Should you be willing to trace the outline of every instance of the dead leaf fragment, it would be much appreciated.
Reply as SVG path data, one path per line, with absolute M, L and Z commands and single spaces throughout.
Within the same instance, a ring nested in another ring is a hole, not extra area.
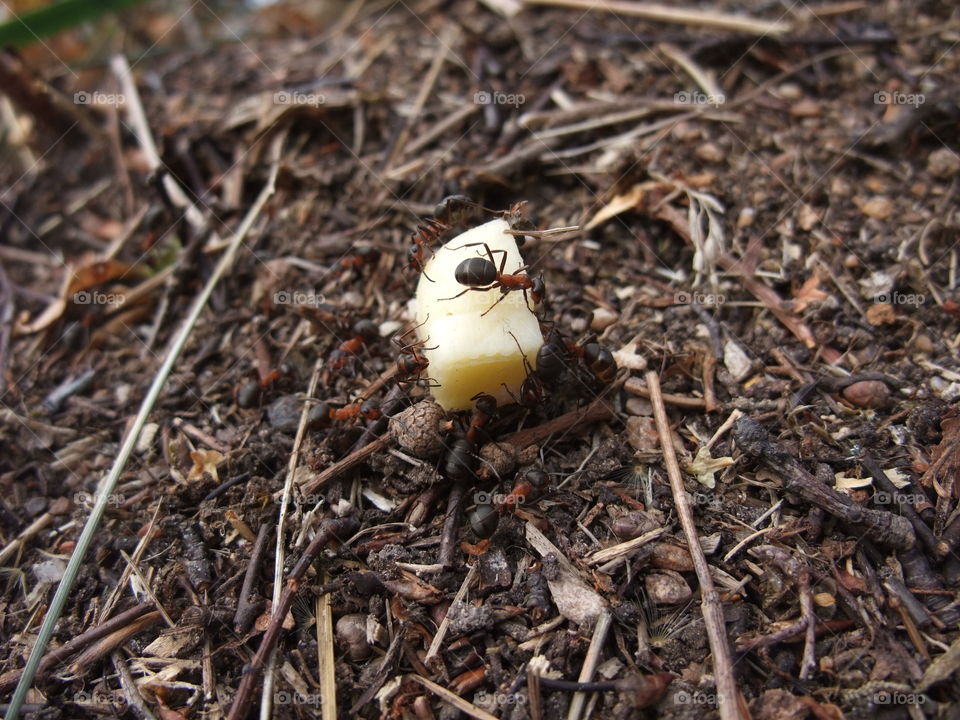
M 897 322 L 897 317 L 892 305 L 888 303 L 879 303 L 870 306 L 866 312 L 866 316 L 867 320 L 871 325 L 878 326 L 886 324 L 892 324 Z
M 208 450 L 206 451 L 191 451 L 190 456 L 194 464 L 191 468 L 188 475 L 188 480 L 192 481 L 201 479 L 205 472 L 209 474 L 215 482 L 219 482 L 217 467 L 225 458 L 223 454 L 215 450 Z

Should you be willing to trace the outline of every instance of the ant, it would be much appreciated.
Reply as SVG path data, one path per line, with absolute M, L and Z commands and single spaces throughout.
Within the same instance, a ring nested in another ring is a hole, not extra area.
M 425 347 L 429 339 L 416 341 L 408 344 L 402 343 L 404 339 L 427 321 L 429 315 L 423 322 L 392 338 L 392 342 L 398 347 L 400 353 L 397 359 L 397 370 L 402 379 L 397 382 L 414 384 L 424 379 L 423 374 L 429 366 L 429 360 L 420 351 L 435 349 L 439 346 Z M 430 387 L 439 387 L 438 383 L 430 378 L 426 378 Z
M 359 271 L 365 266 L 377 264 L 381 256 L 380 250 L 372 246 L 362 246 L 357 248 L 355 252 L 340 259 L 338 264 L 343 271 L 354 270 Z
M 567 342 L 567 349 L 571 354 L 581 358 L 588 369 L 599 382 L 605 385 L 610 384 L 615 378 L 618 368 L 611 352 L 594 341 L 590 341 L 581 346 L 571 342 Z
M 479 393 L 470 399 L 476 401 L 475 409 L 472 414 L 469 427 L 464 435 L 456 440 L 445 456 L 440 470 L 444 476 L 455 481 L 466 481 L 474 479 L 477 460 L 475 453 L 477 447 L 479 434 L 495 413 L 497 408 L 496 398 L 484 393 Z
M 327 361 L 327 365 L 330 370 L 338 372 L 346 368 L 352 357 L 356 355 L 367 342 L 379 336 L 378 326 L 370 320 L 360 320 L 355 323 L 352 329 L 353 336 L 339 345 L 330 355 Z
M 543 402 L 545 396 L 544 387 L 538 372 L 531 365 L 518 340 L 512 331 L 508 331 L 517 346 L 523 361 L 525 372 L 525 377 L 519 389 L 520 399 L 515 398 L 505 383 L 500 383 L 519 405 L 526 407 L 535 406 Z M 537 353 L 539 359 L 540 351 Z
M 418 273 L 422 273 L 429 281 L 434 282 L 424 271 L 426 260 L 425 250 L 431 245 L 441 241 L 442 235 L 463 221 L 468 212 L 475 210 L 494 212 L 475 203 L 469 198 L 463 195 L 453 195 L 443 198 L 434 209 L 434 215 L 418 225 L 411 237 L 411 244 L 407 253 L 409 263 Z
M 479 393 L 472 397 L 470 401 L 475 401 L 475 406 L 465 438 L 476 446 L 478 436 L 485 426 L 497 411 L 497 400 L 492 396 L 485 393 Z
M 541 470 L 531 469 L 517 477 L 510 492 L 496 504 L 490 503 L 479 504 L 468 516 L 468 520 L 475 534 L 481 538 L 490 538 L 496 530 L 499 523 L 499 516 L 508 512 L 512 512 L 519 506 L 535 499 L 538 494 L 549 484 L 549 476 Z
M 549 485 L 549 476 L 541 470 L 531 469 L 516 479 L 510 492 L 500 503 L 497 509 L 501 514 L 514 509 L 519 505 L 534 500 L 537 494 Z
M 355 402 L 340 408 L 333 408 L 325 401 L 318 404 L 310 411 L 310 423 L 315 427 L 324 427 L 332 421 L 350 420 L 358 416 L 368 420 L 378 420 L 381 416 L 380 403 L 372 398 L 363 402 Z
M 459 263 L 455 271 L 455 278 L 458 283 L 467 286 L 465 290 L 445 300 L 455 299 L 472 290 L 485 292 L 496 288 L 500 289 L 501 297 L 480 316 L 483 317 L 505 298 L 509 292 L 522 289 L 527 307 L 531 310 L 527 293 L 528 289 L 536 305 L 543 301 L 546 294 L 545 284 L 542 275 L 535 278 L 527 274 L 521 274 L 529 268 L 524 265 L 511 274 L 504 273 L 508 254 L 506 250 L 492 251 L 486 243 L 469 243 L 454 250 L 475 246 L 484 246 L 487 257 L 475 257 L 466 259 Z M 494 258 L 494 252 L 503 254 L 503 256 L 498 268 Z

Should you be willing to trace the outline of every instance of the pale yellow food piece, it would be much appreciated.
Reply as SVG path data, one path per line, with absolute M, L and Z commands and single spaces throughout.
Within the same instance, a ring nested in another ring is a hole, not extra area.
M 493 395 L 501 405 L 511 404 L 527 374 L 523 354 L 533 366 L 543 339 L 538 320 L 528 307 L 521 290 L 510 291 L 504 298 L 498 287 L 485 291 L 472 290 L 455 299 L 449 299 L 467 288 L 456 282 L 455 271 L 460 262 L 471 257 L 487 257 L 483 245 L 463 247 L 472 243 L 485 243 L 493 251 L 495 264 L 499 268 L 503 255 L 499 250 L 508 252 L 504 273 L 514 273 L 524 264 L 513 237 L 503 232 L 510 227 L 505 220 L 498 219 L 472 229 L 456 237 L 435 251 L 424 271 L 434 282 L 421 275 L 417 290 L 417 322 L 422 324 L 418 331 L 419 338 L 426 341 L 427 348 L 423 351 L 430 364 L 425 374 L 441 385 L 430 389 L 436 401 L 447 410 L 460 410 L 472 407 L 471 397 L 481 392 Z M 533 300 L 528 291 L 529 304 L 533 308 Z M 519 343 L 520 349 L 511 335 L 511 331 Z M 502 297 L 502 301 L 490 309 Z

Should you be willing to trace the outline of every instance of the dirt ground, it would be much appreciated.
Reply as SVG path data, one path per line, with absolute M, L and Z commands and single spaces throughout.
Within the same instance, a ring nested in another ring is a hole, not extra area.
M 843 718 L 959 717 L 960 478 L 958 233 L 960 16 L 947 2 L 702 3 L 695 12 L 652 18 L 649 3 L 477 2 L 280 3 L 244 9 L 233 3 L 151 3 L 3 56 L 0 66 L 0 431 L 1 703 L 9 703 L 64 577 L 71 583 L 22 717 L 250 718 L 265 701 L 276 718 Z M 523 404 L 437 417 L 425 386 L 396 368 L 418 274 L 407 258 L 415 237 L 428 245 L 526 201 L 515 227 L 533 232 L 522 249 L 531 275 L 543 273 L 548 295 L 540 313 L 546 338 L 557 331 L 563 375 L 544 375 Z M 464 193 L 482 206 L 443 227 L 424 225 L 442 197 Z M 395 420 L 353 417 L 370 398 Z M 88 549 L 80 532 L 96 510 Z

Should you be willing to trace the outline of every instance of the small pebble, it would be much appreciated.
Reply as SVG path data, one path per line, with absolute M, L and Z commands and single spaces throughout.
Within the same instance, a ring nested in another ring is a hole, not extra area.
M 258 404 L 260 396 L 260 384 L 255 380 L 248 380 L 241 385 L 237 392 L 237 405 L 241 408 L 250 408 L 254 407 Z
M 647 574 L 644 583 L 649 599 L 657 605 L 674 605 L 688 601 L 692 596 L 692 590 L 682 576 L 675 572 L 666 570 Z
M 697 157 L 705 162 L 721 162 L 726 156 L 722 149 L 714 143 L 710 142 L 702 143 L 696 150 L 695 153 Z
M 602 332 L 608 327 L 617 321 L 619 314 L 602 307 L 594 309 L 590 327 L 593 331 L 598 333 Z
M 811 98 L 806 98 L 794 103 L 790 110 L 791 115 L 799 118 L 816 117 L 821 114 L 821 109 L 820 104 Z
M 270 425 L 273 429 L 288 433 L 295 433 L 299 426 L 301 410 L 301 404 L 297 397 L 292 395 L 286 395 L 278 398 L 268 407 L 267 414 Z
M 756 216 L 756 210 L 752 207 L 743 207 L 740 212 L 737 219 L 736 227 L 742 229 L 752 225 Z
M 628 414 L 635 416 L 650 416 L 653 414 L 651 402 L 645 398 L 631 397 L 625 402 L 625 408 Z
M 335 634 L 338 644 L 345 650 L 348 657 L 353 661 L 358 661 L 366 659 L 373 652 L 367 639 L 367 632 L 366 628 L 367 622 L 366 615 L 356 613 L 342 616 L 337 622 L 335 628 Z
M 960 158 L 957 153 L 945 147 L 942 147 L 930 153 L 927 162 L 927 169 L 930 174 L 939 179 L 948 179 L 960 173 Z
M 660 526 L 658 523 L 646 513 L 641 511 L 631 511 L 616 519 L 613 523 L 612 530 L 617 537 L 626 540 L 633 539 Z
M 913 341 L 912 346 L 914 350 L 921 353 L 930 354 L 934 349 L 932 340 L 928 335 L 921 333 L 916 336 Z
M 752 361 L 743 349 L 736 343 L 732 341 L 728 341 L 724 347 L 724 364 L 731 375 L 738 382 L 746 378 L 752 370 Z
M 846 400 L 857 407 L 868 408 L 879 408 L 886 405 L 890 396 L 890 390 L 884 382 L 875 380 L 867 380 L 854 383 L 843 389 L 842 394 Z
M 863 203 L 860 207 L 861 212 L 874 219 L 883 220 L 887 219 L 891 215 L 893 208 L 893 204 L 888 197 L 875 197 Z

